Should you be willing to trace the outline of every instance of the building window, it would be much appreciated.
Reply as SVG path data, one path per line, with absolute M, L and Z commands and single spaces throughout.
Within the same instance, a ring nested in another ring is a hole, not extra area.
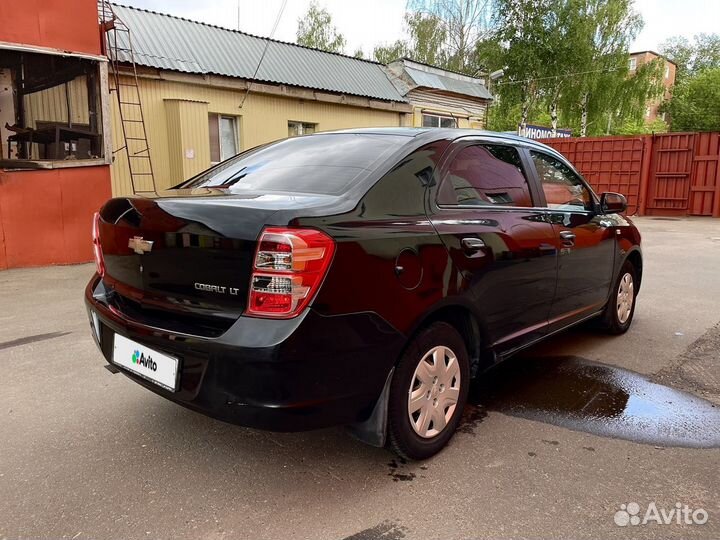
M 665 79 L 669 79 L 670 77 L 670 66 L 667 64 L 666 63 L 665 70 Z
M 0 134 L 1 144 L 0 167 L 22 167 L 24 162 L 58 162 L 79 164 L 79 160 L 103 159 L 105 144 L 101 109 L 100 62 L 84 58 L 15 50 L 0 50 Z
M 316 132 L 317 124 L 312 123 L 308 123 L 293 121 L 288 121 L 288 136 L 292 137 L 312 134 Z
M 637 62 L 636 58 L 630 58 L 629 61 L 629 70 L 631 71 L 635 71 L 637 66 Z
M 238 154 L 237 129 L 237 118 L 232 116 L 227 116 L 216 114 L 209 114 L 209 129 L 210 151 L 211 162 L 216 163 L 223 161 Z
M 650 118 L 652 113 L 652 109 L 651 107 L 647 107 L 646 110 L 646 117 L 649 118 Z
M 422 113 L 422 127 L 432 127 L 453 128 L 457 128 L 457 120 L 453 117 Z

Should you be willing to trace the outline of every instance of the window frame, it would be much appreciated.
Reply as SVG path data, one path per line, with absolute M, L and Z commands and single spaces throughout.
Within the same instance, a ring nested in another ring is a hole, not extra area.
M 636 71 L 637 69 L 637 58 L 633 57 L 630 57 L 629 59 L 629 63 L 628 67 L 629 71 Z
M 314 131 L 306 134 L 313 134 L 317 132 L 318 123 L 309 122 L 294 120 L 288 120 L 288 137 L 302 136 L 306 135 L 305 130 L 306 126 L 312 126 Z M 291 124 L 296 124 L 300 127 L 297 135 L 290 135 L 289 131 Z
M 213 155 L 210 134 L 208 139 L 210 159 L 211 166 L 218 164 L 242 152 L 240 144 L 239 129 L 239 116 L 214 112 L 208 112 L 208 127 L 210 132 L 210 116 L 213 116 L 217 117 L 217 129 L 218 153 L 219 161 L 213 161 Z M 225 159 L 222 158 L 222 136 L 221 121 L 224 117 L 231 120 L 233 124 L 233 131 L 235 142 L 236 153 Z
M 530 172 L 528 161 L 523 148 L 512 141 L 505 141 L 500 139 L 478 138 L 463 138 L 456 140 L 450 148 L 445 153 L 438 168 L 437 185 L 432 202 L 437 209 L 446 210 L 458 209 L 493 210 L 525 210 L 536 209 L 540 200 L 536 182 Z M 456 204 L 443 204 L 438 201 L 442 185 L 446 180 L 452 160 L 465 148 L 480 145 L 489 145 L 510 147 L 518 152 L 522 168 L 522 172 L 527 182 L 532 206 L 490 205 Z
M 428 203 L 432 212 L 451 212 L 455 210 L 475 210 L 481 212 L 503 212 L 512 211 L 552 213 L 579 213 L 587 215 L 597 215 L 599 211 L 599 198 L 588 182 L 564 156 L 547 151 L 530 142 L 521 141 L 499 137 L 470 135 L 455 139 L 444 153 L 435 171 L 435 184 L 428 192 Z M 520 156 L 526 178 L 529 184 L 531 199 L 533 203 L 532 207 L 461 205 L 440 205 L 437 200 L 439 185 L 442 181 L 452 158 L 463 146 L 480 143 L 510 146 L 516 149 Z M 569 209 L 554 209 L 548 207 L 540 179 L 530 154 L 531 150 L 556 159 L 565 164 L 590 192 L 593 204 L 593 210 Z
M 440 128 L 445 129 L 458 129 L 458 121 L 456 117 L 449 114 L 445 114 L 426 112 L 421 112 L 421 127 L 432 129 L 436 129 Z M 424 118 L 426 117 L 438 118 L 438 126 L 424 126 Z M 448 127 L 442 128 L 441 124 L 443 119 L 448 120 L 452 120 L 455 125 L 449 128 Z
M 586 180 L 569 161 L 562 156 L 551 153 L 535 147 L 529 147 L 525 149 L 526 155 L 531 167 L 532 173 L 534 177 L 544 209 L 554 213 L 578 213 L 588 215 L 594 215 L 598 213 L 599 205 L 599 199 L 597 195 L 590 185 Z M 592 205 L 592 209 L 578 208 L 573 209 L 563 208 L 550 208 L 546 199 L 542 182 L 530 152 L 541 154 L 558 161 L 567 166 L 571 172 L 589 193 Z
M 95 65 L 97 77 L 97 108 L 96 112 L 100 117 L 99 127 L 100 131 L 100 144 L 103 156 L 77 159 L 6 159 L 6 151 L 0 157 L 3 162 L 3 168 L 8 170 L 37 169 L 64 169 L 69 168 L 92 167 L 103 165 L 112 165 L 115 157 L 113 149 L 111 115 L 111 98 L 109 90 L 109 61 L 107 57 L 88 53 L 69 52 L 42 46 L 12 43 L 0 41 L 0 50 L 41 55 L 74 58 L 91 62 Z M 13 162 L 17 162 L 17 166 L 13 166 Z

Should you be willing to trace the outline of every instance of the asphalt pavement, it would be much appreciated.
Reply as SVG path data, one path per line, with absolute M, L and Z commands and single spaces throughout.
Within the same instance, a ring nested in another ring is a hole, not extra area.
M 645 270 L 633 326 L 627 334 L 611 338 L 586 327 L 563 333 L 515 358 L 476 387 L 461 429 L 443 453 L 423 463 L 404 463 L 386 450 L 363 445 L 346 435 L 342 428 L 295 434 L 268 433 L 225 424 L 184 409 L 107 370 L 93 342 L 82 300 L 83 288 L 94 270 L 91 265 L 0 271 L 0 538 L 57 538 L 348 539 L 359 540 L 507 538 L 720 538 L 720 450 L 716 436 L 720 430 L 720 219 L 641 218 L 636 221 L 643 235 Z

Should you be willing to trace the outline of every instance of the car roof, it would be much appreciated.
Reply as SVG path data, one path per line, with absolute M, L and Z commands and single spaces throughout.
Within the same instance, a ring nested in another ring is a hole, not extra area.
M 389 135 L 396 136 L 415 137 L 431 130 L 431 128 L 397 127 L 372 127 L 368 128 L 353 128 L 338 130 L 317 132 L 313 135 L 351 134 Z
M 447 128 L 390 127 L 376 127 L 374 128 L 359 128 L 320 132 L 312 136 L 317 136 L 337 134 L 357 134 L 403 136 L 426 143 L 441 139 L 454 140 L 469 137 L 477 137 L 494 139 L 511 144 L 534 148 L 549 153 L 566 160 L 563 155 L 553 148 L 537 141 L 510 133 L 471 129 Z

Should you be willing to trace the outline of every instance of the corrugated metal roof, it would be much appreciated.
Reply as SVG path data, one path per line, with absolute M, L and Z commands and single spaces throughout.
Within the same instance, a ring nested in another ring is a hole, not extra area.
M 417 86 L 431 88 L 486 99 L 492 99 L 492 95 L 488 91 L 484 85 L 480 83 L 474 83 L 416 69 L 409 66 L 405 66 L 405 72 L 410 76 Z
M 266 44 L 267 51 L 254 81 L 276 83 L 397 102 L 407 102 L 387 77 L 380 64 L 373 62 L 272 40 L 177 17 L 136 8 L 113 4 L 114 11 L 130 30 L 135 61 L 138 65 L 190 73 L 213 74 L 252 80 Z M 127 43 L 120 43 L 126 34 L 118 32 L 118 40 L 120 47 L 127 47 Z M 129 57 L 120 53 L 120 59 L 128 61 Z

